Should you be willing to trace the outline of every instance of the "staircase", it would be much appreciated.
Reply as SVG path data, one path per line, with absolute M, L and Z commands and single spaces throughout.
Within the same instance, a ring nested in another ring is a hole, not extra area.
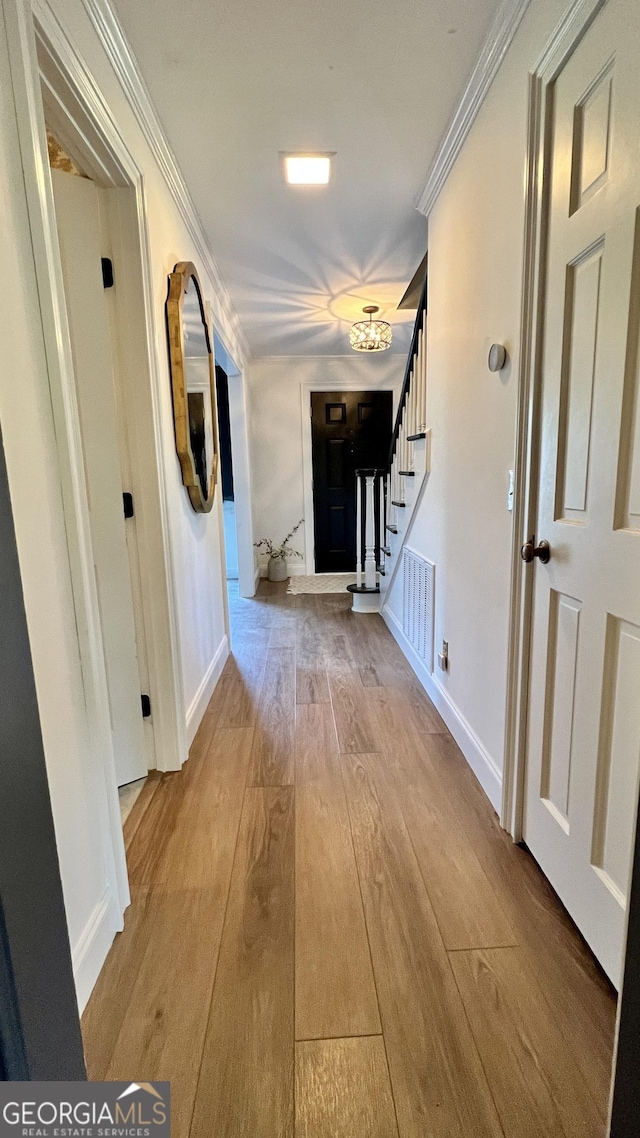
M 395 576 L 399 562 L 399 555 L 410 529 L 416 506 L 422 494 L 429 468 L 429 433 L 426 428 L 426 279 L 417 315 L 394 427 L 387 468 L 357 470 L 357 582 L 347 587 L 353 597 L 353 611 L 358 612 L 380 612 L 384 592 L 388 590 Z

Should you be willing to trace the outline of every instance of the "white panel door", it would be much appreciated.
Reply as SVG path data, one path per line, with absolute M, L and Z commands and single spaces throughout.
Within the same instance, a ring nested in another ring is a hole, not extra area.
M 619 985 L 640 768 L 640 440 L 638 335 L 640 326 L 640 5 L 629 0 L 610 0 L 555 81 L 549 172 L 549 211 L 542 375 L 541 461 L 536 541 L 547 540 L 552 548 L 548 565 L 535 561 L 533 635 L 524 839 L 614 983 Z
M 130 570 L 126 541 L 109 328 L 101 268 L 100 223 L 97 189 L 91 181 L 56 170 L 52 171 L 57 222 L 79 410 L 90 513 L 90 519 L 105 657 L 118 786 L 146 776 L 147 760 L 140 699 L 141 691 L 137 660 Z

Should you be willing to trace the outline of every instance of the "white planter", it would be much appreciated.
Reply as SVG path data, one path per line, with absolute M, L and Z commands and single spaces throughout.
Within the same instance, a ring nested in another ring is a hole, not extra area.
M 274 582 L 287 580 L 289 575 L 286 559 L 282 558 L 275 558 L 271 557 L 268 562 L 268 580 Z

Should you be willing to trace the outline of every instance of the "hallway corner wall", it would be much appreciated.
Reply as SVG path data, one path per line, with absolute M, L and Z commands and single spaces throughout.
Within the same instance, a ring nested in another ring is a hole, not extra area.
M 494 805 L 499 810 L 504 753 L 512 526 L 512 516 L 507 507 L 509 473 L 514 465 L 519 349 L 527 124 L 528 76 L 567 7 L 565 0 L 533 0 L 429 216 L 429 256 L 427 342 L 427 427 L 431 429 L 431 469 L 408 545 L 436 564 L 435 655 L 447 640 L 450 668 L 427 677 L 428 688 Z M 402 621 L 403 573 L 400 567 L 383 612 L 395 636 Z M 490 373 L 487 364 L 489 346 L 495 342 L 506 345 L 508 364 L 500 373 Z

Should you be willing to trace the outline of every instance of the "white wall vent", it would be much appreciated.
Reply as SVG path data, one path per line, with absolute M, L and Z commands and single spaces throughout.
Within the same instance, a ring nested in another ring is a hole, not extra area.
M 429 672 L 433 672 L 434 609 L 435 565 L 405 546 L 403 565 L 404 592 L 403 613 L 403 631 L 418 655 L 424 662 Z

